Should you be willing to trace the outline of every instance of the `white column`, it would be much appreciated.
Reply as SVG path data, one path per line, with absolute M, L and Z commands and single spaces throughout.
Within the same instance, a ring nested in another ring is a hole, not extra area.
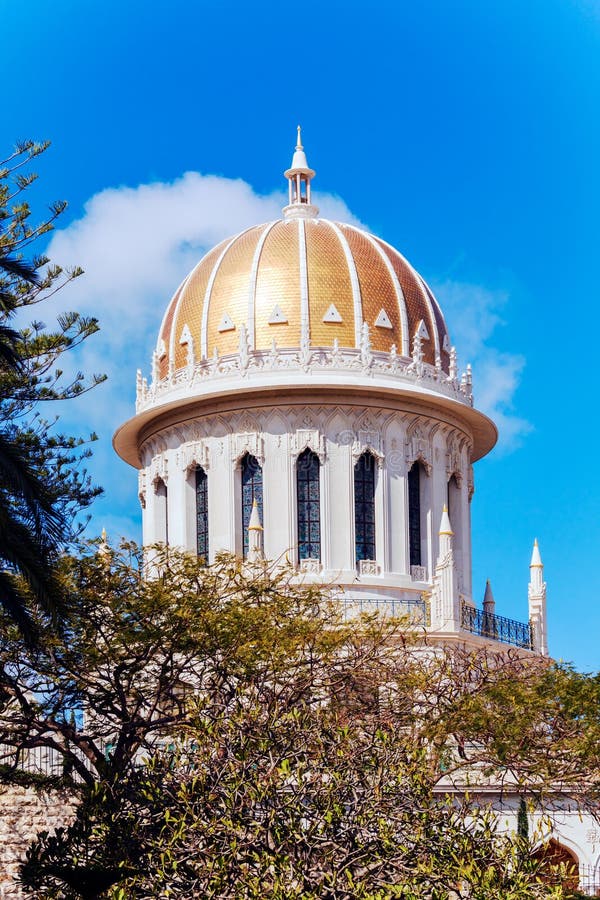
M 328 508 L 328 518 L 323 520 L 321 530 L 323 536 L 328 532 L 329 567 L 336 572 L 352 573 L 355 569 L 355 529 L 354 506 L 354 480 L 352 448 L 350 443 L 341 444 L 329 442 L 326 465 L 329 497 Z
M 209 542 L 209 555 L 211 562 L 219 551 L 236 552 L 235 529 L 235 519 L 236 513 L 241 519 L 241 498 L 239 504 L 235 504 L 234 489 L 235 467 L 232 459 L 230 437 L 212 439 L 209 446 L 210 456 L 210 469 L 208 473 Z
M 389 495 L 387 466 L 385 460 L 381 465 L 377 459 L 374 463 L 375 467 L 375 519 L 376 557 L 381 573 L 387 573 L 390 569 L 389 526 Z
M 448 501 L 449 513 L 454 533 L 454 552 L 457 569 L 459 573 L 462 590 L 466 596 L 471 597 L 471 578 L 468 564 L 468 551 L 465 553 L 465 536 L 468 532 L 465 527 L 465 521 L 469 514 L 469 509 L 466 478 L 462 476 L 460 486 L 457 477 L 453 475 L 448 483 Z
M 389 554 L 389 572 L 409 574 L 408 535 L 408 487 L 406 467 L 397 458 L 386 462 L 388 477 Z
M 179 464 L 178 455 L 173 451 L 169 451 L 169 476 L 167 498 L 168 534 L 169 546 L 183 549 L 187 549 L 186 536 L 186 494 L 185 490 L 186 473 Z
M 431 485 L 431 504 L 432 510 L 431 519 L 432 523 L 431 532 L 431 544 L 427 562 L 429 578 L 432 578 L 435 562 L 438 557 L 440 544 L 437 530 L 433 525 L 439 523 L 444 506 L 448 504 L 448 487 L 446 465 L 446 441 L 443 433 L 437 433 L 432 443 L 432 470 L 429 478 Z
M 438 545 L 435 538 L 433 520 L 434 512 L 434 503 L 436 496 L 435 472 L 433 468 L 429 476 L 426 471 L 425 466 L 420 464 L 420 497 L 421 519 L 421 564 L 426 567 L 428 580 L 432 580 L 434 565 L 434 545 Z
M 184 509 L 183 513 L 185 533 L 184 534 L 184 547 L 191 552 L 195 552 L 197 548 L 197 536 L 196 532 L 197 528 L 196 513 L 196 472 L 194 466 L 184 472 L 184 486 L 183 490 L 184 498 Z M 208 472 L 208 490 L 210 495 L 211 479 L 210 474 Z M 209 553 L 210 551 L 210 530 L 209 532 Z
M 323 568 L 328 570 L 332 568 L 332 545 L 334 537 L 333 533 L 335 526 L 334 520 L 332 518 L 332 506 L 330 493 L 331 487 L 332 468 L 330 458 L 326 457 L 324 463 L 320 464 L 319 468 L 320 478 L 320 526 L 321 548 L 321 563 Z
M 150 495 L 152 488 L 149 472 L 146 468 L 139 471 L 138 480 L 138 492 L 142 513 L 142 547 L 151 544 L 149 536 L 151 531 L 151 512 L 152 504 Z
M 287 434 L 264 434 L 265 460 L 263 468 L 263 521 L 264 553 L 266 558 L 270 560 L 283 559 L 289 556 L 294 543 L 294 536 L 292 532 L 292 518 L 294 514 L 292 504 L 292 492 L 290 482 L 292 471 L 290 464 Z
M 472 501 L 471 487 L 475 482 L 469 480 L 473 478 L 472 466 L 470 465 L 467 450 L 467 459 L 464 472 L 464 497 L 463 526 L 464 530 L 463 557 L 463 569 L 465 576 L 465 586 L 468 585 L 469 595 L 473 598 L 472 569 L 472 541 L 471 518 L 471 499 Z
M 167 481 L 159 479 L 153 482 L 150 491 L 152 508 L 151 517 L 152 524 L 151 529 L 151 539 L 150 543 L 168 543 L 169 536 L 168 529 L 168 492 Z
M 299 565 L 298 546 L 297 508 L 296 469 L 296 457 L 288 452 L 287 467 L 287 504 L 289 512 L 286 528 L 286 532 L 289 542 L 289 555 L 290 563 L 295 566 Z

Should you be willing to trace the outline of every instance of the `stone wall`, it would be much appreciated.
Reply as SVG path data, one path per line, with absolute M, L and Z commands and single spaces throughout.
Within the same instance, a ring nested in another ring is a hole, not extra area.
M 35 787 L 13 786 L 0 787 L 0 898 L 21 898 L 27 896 L 21 890 L 15 880 L 20 862 L 24 859 L 27 848 L 38 833 L 45 830 L 49 831 L 69 823 L 74 816 L 75 804 L 73 794 L 65 790 L 49 790 Z

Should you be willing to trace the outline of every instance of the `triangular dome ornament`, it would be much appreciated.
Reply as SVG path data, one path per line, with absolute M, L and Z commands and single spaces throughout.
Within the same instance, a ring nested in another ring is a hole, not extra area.
M 179 342 L 181 346 L 188 345 L 192 339 L 192 336 L 188 325 L 186 323 L 182 330 Z
M 339 312 L 333 303 L 331 303 L 324 316 L 322 321 L 325 323 L 342 323 L 342 318 Z
M 274 308 L 268 321 L 268 325 L 283 324 L 289 322 L 285 314 L 282 310 L 278 303 Z
M 232 320 L 228 313 L 224 310 L 218 329 L 220 333 L 235 330 L 235 325 Z
M 415 333 L 417 335 L 424 340 L 429 340 L 430 336 L 426 326 L 424 320 L 420 320 Z
M 375 322 L 375 327 L 393 329 L 392 323 L 386 311 L 382 308 L 379 313 Z
M 167 353 L 166 346 L 164 339 L 161 339 L 158 344 L 157 351 L 158 359 L 162 360 L 166 357 Z
M 444 335 L 442 346 L 442 349 L 448 353 L 450 353 L 451 347 L 448 335 L 446 332 Z

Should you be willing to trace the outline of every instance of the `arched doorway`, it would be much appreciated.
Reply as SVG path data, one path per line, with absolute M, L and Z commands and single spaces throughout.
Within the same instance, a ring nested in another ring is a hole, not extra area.
M 578 889 L 579 883 L 579 864 L 576 855 L 570 850 L 553 838 L 548 843 L 533 853 L 533 859 L 541 861 L 541 871 L 544 882 L 551 884 L 561 883 L 564 889 L 574 891 Z

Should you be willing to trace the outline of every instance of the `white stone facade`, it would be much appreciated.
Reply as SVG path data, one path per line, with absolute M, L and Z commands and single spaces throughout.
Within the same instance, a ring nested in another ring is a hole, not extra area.
M 306 390 L 300 398 L 254 406 L 250 399 L 241 411 L 234 402 L 221 403 L 219 410 L 191 417 L 182 423 L 165 425 L 141 445 L 140 498 L 142 503 L 144 545 L 167 540 L 169 544 L 193 551 L 196 546 L 195 498 L 193 472 L 200 465 L 208 475 L 210 562 L 220 550 L 242 554 L 240 461 L 246 452 L 254 456 L 262 466 L 264 553 L 268 559 L 287 559 L 298 566 L 297 542 L 296 461 L 300 453 L 309 447 L 320 460 L 321 559 L 313 571 L 323 582 L 342 585 L 350 599 L 366 596 L 394 600 L 414 597 L 430 587 L 439 548 L 438 526 L 444 505 L 450 501 L 458 584 L 461 597 L 471 603 L 470 516 L 471 479 L 470 472 L 471 438 L 456 421 L 409 410 L 399 401 L 356 397 L 352 403 L 347 396 L 313 396 Z M 357 563 L 355 552 L 354 515 L 354 466 L 363 452 L 369 452 L 375 460 L 375 560 Z M 415 572 L 409 561 L 407 472 L 415 461 L 421 462 L 421 569 Z

